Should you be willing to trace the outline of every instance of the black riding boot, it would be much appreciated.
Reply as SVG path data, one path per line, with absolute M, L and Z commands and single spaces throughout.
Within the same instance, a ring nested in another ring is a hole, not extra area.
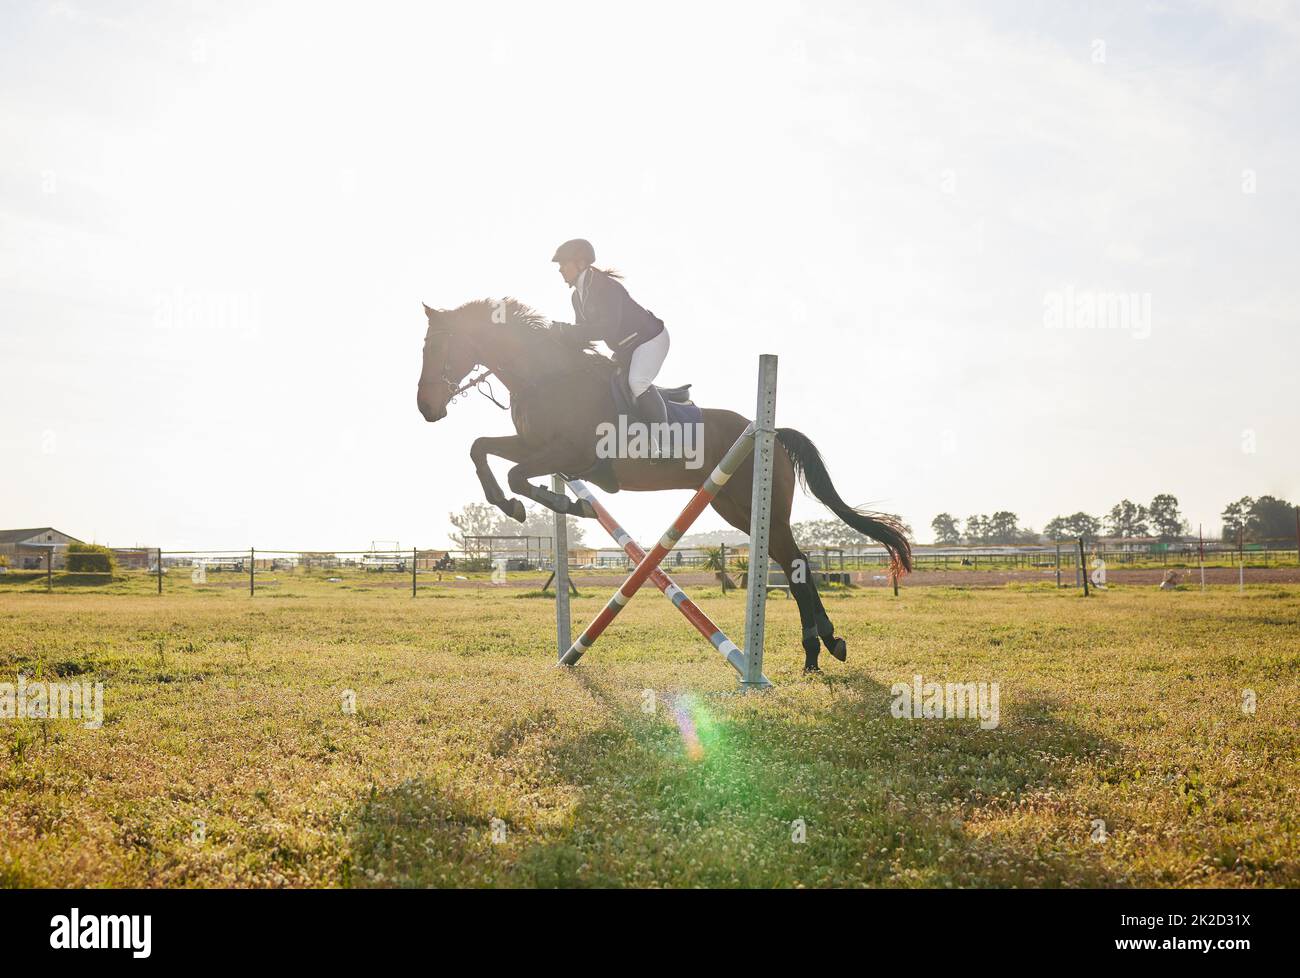
M 659 459 L 669 460 L 671 446 L 667 443 L 666 430 L 667 417 L 666 406 L 657 388 L 652 386 L 636 399 L 636 405 L 641 419 L 648 427 L 651 460 Z M 660 443 L 660 432 L 664 432 L 664 442 Z

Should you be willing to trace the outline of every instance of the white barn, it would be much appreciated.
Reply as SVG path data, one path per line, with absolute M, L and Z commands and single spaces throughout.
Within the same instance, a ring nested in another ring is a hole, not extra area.
M 83 542 L 78 539 L 51 527 L 39 527 L 10 530 L 0 530 L 0 556 L 7 558 L 9 569 L 39 569 L 45 567 L 46 553 L 52 550 L 54 569 L 65 567 L 68 544 Z

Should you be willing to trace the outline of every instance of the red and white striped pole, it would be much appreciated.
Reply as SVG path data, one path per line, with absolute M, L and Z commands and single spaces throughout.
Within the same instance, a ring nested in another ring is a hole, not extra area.
M 681 537 L 716 496 L 752 451 L 755 426 L 750 423 L 653 549 L 641 559 L 637 566 L 599 614 L 559 660 L 561 665 L 573 665 L 594 643 L 676 544 Z
M 654 568 L 648 578 L 673 604 L 681 613 L 726 659 L 739 674 L 744 675 L 744 654 L 661 568 Z M 578 497 L 591 505 L 600 524 L 632 560 L 639 564 L 647 554 L 618 523 L 584 483 L 579 480 L 569 480 L 568 485 Z

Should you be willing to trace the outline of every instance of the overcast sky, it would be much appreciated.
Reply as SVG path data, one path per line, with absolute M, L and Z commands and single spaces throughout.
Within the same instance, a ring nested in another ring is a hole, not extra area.
M 467 452 L 477 433 L 508 434 L 508 418 L 480 397 L 454 405 L 445 422 L 424 423 L 413 400 L 425 323 L 421 308 L 511 294 L 555 317 L 571 318 L 568 293 L 548 259 L 559 240 L 584 235 L 672 332 L 664 383 L 694 382 L 698 403 L 752 412 L 758 353 L 780 354 L 778 423 L 803 429 L 820 447 L 845 498 L 901 513 L 927 542 L 931 518 L 1012 509 L 1037 529 L 1053 516 L 1174 492 L 1190 520 L 1217 529 L 1222 504 L 1243 494 L 1300 496 L 1299 16 L 1293 3 L 908 3 L 407 4 L 83 3 L 4 3 L 0 24 L 0 527 L 48 525 L 114 545 L 354 549 L 382 539 L 433 547 L 446 541 L 448 512 L 482 498 Z M 659 535 L 687 494 L 619 494 L 610 508 L 643 541 Z M 1103 295 L 1126 296 L 1118 328 L 1085 328 L 1075 314 Z M 818 503 L 799 498 L 795 519 L 825 518 Z

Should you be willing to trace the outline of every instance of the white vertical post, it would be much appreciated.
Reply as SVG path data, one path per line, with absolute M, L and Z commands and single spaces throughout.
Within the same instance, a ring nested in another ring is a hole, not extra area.
M 764 633 L 768 575 L 773 463 L 775 435 L 775 410 L 778 361 L 776 355 L 760 355 L 757 402 L 754 420 L 753 479 L 749 541 L 749 572 L 745 626 L 745 669 L 741 684 L 744 689 L 769 687 L 771 683 L 763 674 Z
M 560 513 L 554 513 L 555 538 L 553 550 L 554 566 L 554 582 L 556 590 L 557 642 L 558 650 L 557 657 L 561 657 L 570 649 L 571 641 L 570 590 L 567 538 L 567 516 Z M 566 496 L 566 483 L 560 475 L 552 475 L 552 490 Z
M 1201 525 L 1198 523 L 1198 563 L 1200 570 L 1200 590 L 1204 592 L 1205 588 L 1204 555 L 1203 532 Z

